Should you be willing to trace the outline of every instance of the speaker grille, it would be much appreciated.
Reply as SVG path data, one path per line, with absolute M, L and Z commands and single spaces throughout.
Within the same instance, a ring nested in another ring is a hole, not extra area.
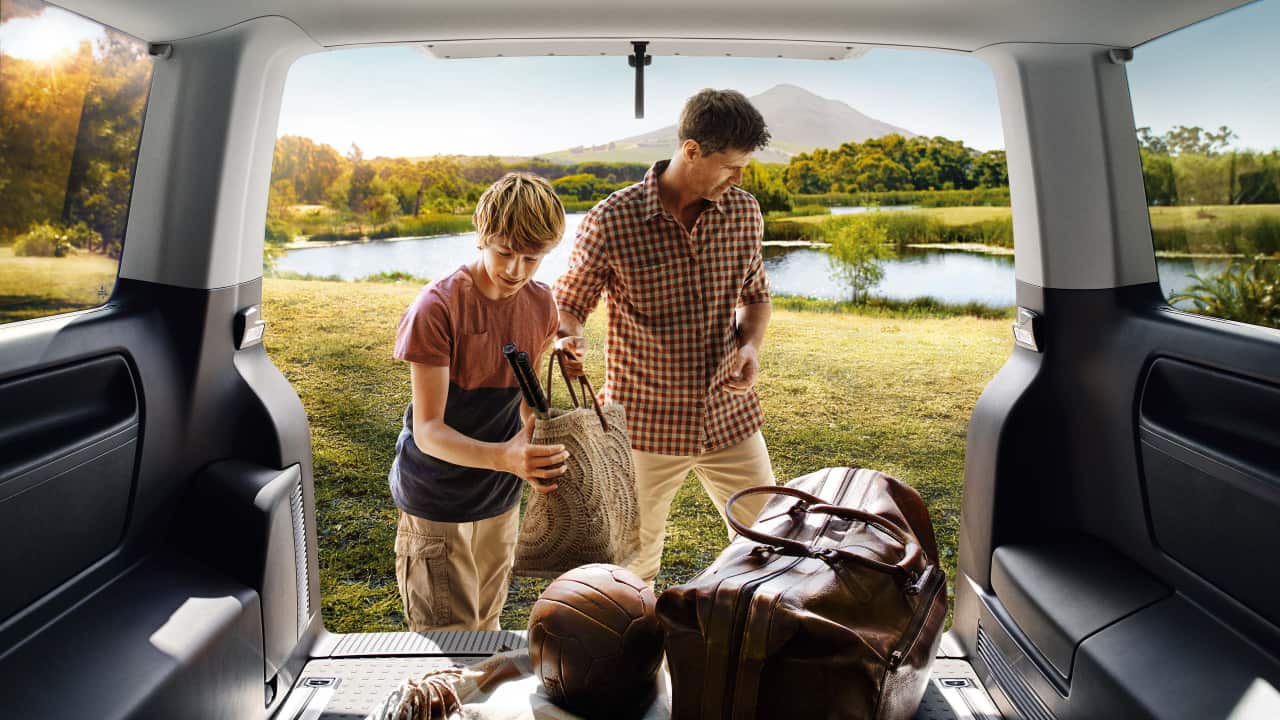
M 305 509 L 303 498 L 303 484 L 301 475 L 290 497 L 290 505 L 294 538 L 295 576 L 297 584 L 297 613 L 298 635 L 301 636 L 310 620 L 311 612 L 309 592 L 309 569 Z
M 334 650 L 330 653 L 330 657 L 365 657 L 402 655 L 486 656 L 507 650 L 527 647 L 527 637 L 523 631 L 430 631 L 421 633 L 403 632 L 361 633 L 343 634 Z
M 978 653 L 990 671 L 997 684 L 1020 714 L 1029 720 L 1056 720 L 1055 716 L 1034 691 L 1009 665 L 1001 652 L 991 640 L 984 628 L 979 623 L 977 642 Z

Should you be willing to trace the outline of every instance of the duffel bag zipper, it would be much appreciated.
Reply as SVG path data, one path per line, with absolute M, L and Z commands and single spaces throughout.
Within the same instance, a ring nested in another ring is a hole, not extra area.
M 727 657 L 736 659 L 735 667 L 742 662 L 743 636 L 751 606 L 751 601 L 759 586 L 787 572 L 798 565 L 806 557 L 798 557 L 781 569 L 755 581 L 744 585 L 734 606 L 734 622 L 732 628 L 732 643 Z M 733 715 L 737 675 L 736 670 L 731 672 L 727 665 L 725 671 L 727 675 L 725 693 L 726 703 L 722 708 L 722 717 L 729 718 Z M 834 496 L 839 497 L 847 490 L 856 474 L 856 469 L 848 469 L 845 474 Z M 828 515 L 815 537 L 820 538 L 832 521 L 833 517 Z
M 945 587 L 945 575 L 935 567 L 930 567 L 926 572 L 928 576 L 924 581 L 934 586 L 927 594 L 927 600 L 922 602 L 907 627 L 897 647 L 889 654 L 888 665 L 890 670 L 894 670 L 901 665 L 919 637 L 936 600 L 938 591 Z

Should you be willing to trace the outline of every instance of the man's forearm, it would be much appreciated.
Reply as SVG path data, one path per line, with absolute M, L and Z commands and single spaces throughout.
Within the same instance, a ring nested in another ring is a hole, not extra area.
M 771 304 L 767 301 L 747 305 L 737 308 L 735 315 L 739 345 L 750 345 L 758 350 L 762 347 L 764 338 L 771 315 Z
M 558 337 L 573 337 L 582 336 L 584 331 L 584 321 L 578 318 L 574 315 L 566 310 L 560 309 L 558 312 L 559 324 Z

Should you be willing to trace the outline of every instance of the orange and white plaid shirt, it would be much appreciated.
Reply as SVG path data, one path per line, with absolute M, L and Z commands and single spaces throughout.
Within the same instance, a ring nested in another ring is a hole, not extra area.
M 734 445 L 760 429 L 764 420 L 755 391 L 735 396 L 725 390 L 737 351 L 736 307 L 770 301 L 762 257 L 763 219 L 754 196 L 734 186 L 717 203 L 710 202 L 689 233 L 660 203 L 657 179 L 668 162 L 655 163 L 641 182 L 618 191 L 596 205 L 581 221 L 567 272 L 556 281 L 554 291 L 558 308 L 584 321 L 605 293 L 607 307 L 606 376 L 601 399 L 620 403 L 625 408 L 632 448 L 645 452 L 687 456 Z

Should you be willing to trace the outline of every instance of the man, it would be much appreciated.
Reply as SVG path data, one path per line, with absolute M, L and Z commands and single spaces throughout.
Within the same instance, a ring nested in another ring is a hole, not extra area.
M 627 414 L 640 508 L 640 546 L 629 567 L 651 584 L 658 573 L 666 523 L 672 499 L 691 469 L 723 517 L 726 498 L 738 489 L 774 483 L 768 452 L 760 430 L 763 418 L 754 389 L 759 373 L 759 352 L 772 309 L 761 254 L 763 220 L 756 198 L 736 186 L 753 152 L 766 145 L 770 136 L 762 116 L 741 93 L 706 89 L 689 99 L 680 116 L 677 148 L 671 160 L 656 163 L 641 182 L 612 194 L 593 208 L 581 222 L 567 272 L 558 279 L 554 290 L 559 312 L 558 346 L 570 353 L 570 372 L 579 372 L 586 347 L 582 326 L 605 290 L 608 297 L 605 398 L 623 404 Z M 750 525 L 765 499 L 754 495 L 733 506 L 736 519 Z

